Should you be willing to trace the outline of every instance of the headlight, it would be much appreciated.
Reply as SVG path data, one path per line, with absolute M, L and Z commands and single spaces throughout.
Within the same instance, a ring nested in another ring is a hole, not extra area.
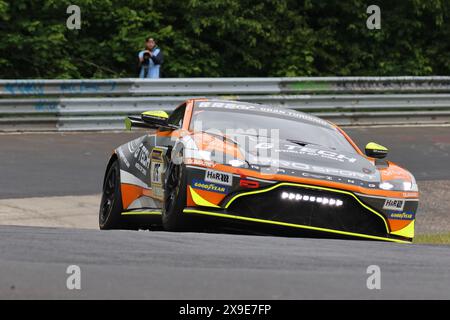
M 211 152 L 209 151 L 194 149 L 186 149 L 184 151 L 185 153 L 185 157 L 188 158 L 200 160 L 211 161 Z
M 384 190 L 399 191 L 418 191 L 418 187 L 415 181 L 411 182 L 402 180 L 388 180 L 390 181 L 385 181 L 379 184 L 379 188 Z
M 221 163 L 230 165 L 234 167 L 244 168 L 248 168 L 248 165 L 246 161 L 240 159 L 236 159 L 230 156 L 231 159 L 227 159 L 228 155 L 226 154 L 216 154 L 209 151 L 203 150 L 189 149 L 185 149 L 185 158 L 206 161 L 212 161 L 216 163 Z
M 403 187 L 404 189 L 402 190 L 407 191 L 418 191 L 418 185 L 415 183 L 407 182 L 403 182 Z
M 394 187 L 394 185 L 388 182 L 384 182 L 379 184 L 379 188 L 385 190 L 392 190 Z
M 245 161 L 238 159 L 232 159 L 228 161 L 228 164 L 234 167 L 248 167 L 247 163 Z

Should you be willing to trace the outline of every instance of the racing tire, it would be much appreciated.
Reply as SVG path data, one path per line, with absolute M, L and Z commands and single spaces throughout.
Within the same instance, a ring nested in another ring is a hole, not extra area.
M 122 220 L 121 214 L 123 210 L 122 198 L 120 184 L 120 168 L 118 160 L 116 158 L 112 163 L 108 170 L 104 180 L 103 189 L 99 213 L 99 226 L 101 230 L 122 229 L 128 229 Z
M 168 175 L 165 186 L 165 196 L 162 214 L 162 222 L 163 226 L 166 231 L 187 231 L 192 228 L 191 222 L 187 220 L 185 214 L 183 214 L 183 210 L 186 206 L 187 193 L 186 170 L 184 164 L 178 165 L 171 163 L 169 165 Z

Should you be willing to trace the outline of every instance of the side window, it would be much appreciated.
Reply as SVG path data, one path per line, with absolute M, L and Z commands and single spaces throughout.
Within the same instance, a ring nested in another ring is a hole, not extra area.
M 185 115 L 186 104 L 183 104 L 183 105 L 174 110 L 170 116 L 169 115 L 168 122 L 169 124 L 173 124 L 178 126 L 181 127 L 183 123 L 184 113 Z

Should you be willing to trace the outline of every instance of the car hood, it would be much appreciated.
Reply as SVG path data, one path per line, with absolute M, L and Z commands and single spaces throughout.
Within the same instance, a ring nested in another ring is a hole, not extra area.
M 354 184 L 366 187 L 370 184 L 377 188 L 381 180 L 381 175 L 376 166 L 366 158 L 355 152 L 351 153 L 321 146 L 308 144 L 304 145 L 295 143 L 285 140 L 281 140 L 277 143 L 261 143 L 256 145 L 256 147 L 246 151 L 246 158 L 251 168 L 267 174 L 285 174 L 302 177 L 320 179 L 337 182 Z
M 198 133 L 191 136 L 197 150 L 207 151 L 213 161 L 217 163 L 231 164 L 230 160 L 239 159 L 239 163 L 254 171 L 259 177 L 266 175 L 271 179 L 269 175 L 279 174 L 355 185 L 368 188 L 378 188 L 382 178 L 380 171 L 373 163 L 363 156 L 356 152 L 348 152 L 317 145 L 296 143 L 288 140 L 280 139 L 275 140 L 255 138 L 247 136 L 243 137 L 227 137 L 202 133 Z

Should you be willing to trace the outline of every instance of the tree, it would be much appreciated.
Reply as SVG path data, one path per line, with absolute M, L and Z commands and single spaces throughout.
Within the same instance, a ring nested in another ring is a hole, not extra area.
M 161 1 L 147 0 L 76 0 L 81 10 L 82 25 L 80 30 L 69 30 L 66 26 L 66 8 L 73 3 L 69 0 L 0 0 L 0 78 L 84 78 L 135 77 L 137 73 L 137 53 L 143 46 L 144 40 L 149 34 L 157 39 L 166 57 L 162 76 L 169 77 L 290 76 L 429 75 L 433 74 L 450 75 L 450 25 L 449 18 L 450 0 L 379 1 L 382 23 L 380 30 L 367 30 L 367 1 L 357 0 L 342 1 L 282 0 L 174 0 Z

